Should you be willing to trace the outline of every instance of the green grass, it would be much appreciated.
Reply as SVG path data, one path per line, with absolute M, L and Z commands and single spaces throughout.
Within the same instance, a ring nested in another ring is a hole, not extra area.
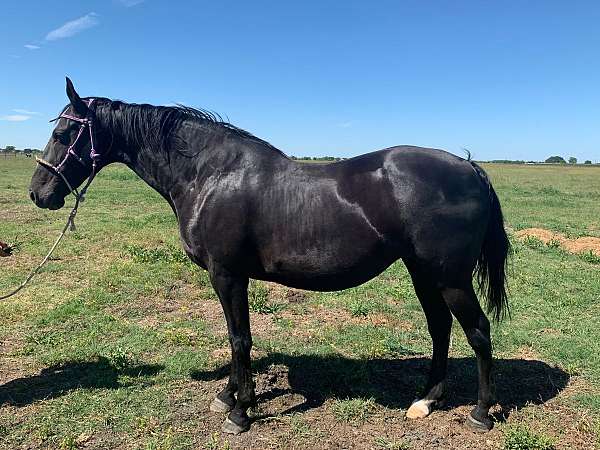
M 514 426 L 508 427 L 504 432 L 504 450 L 553 450 L 555 447 L 555 440 L 541 433 L 532 432 L 526 425 L 519 424 Z
M 334 416 L 338 421 L 346 423 L 355 424 L 364 423 L 373 413 L 376 407 L 375 404 L 374 399 L 370 398 L 365 399 L 359 398 L 350 399 L 335 400 L 331 408 Z
M 537 227 L 563 233 L 570 237 L 589 236 L 600 237 L 600 216 L 598 212 L 598 199 L 600 195 L 600 168 L 594 167 L 571 166 L 567 167 L 490 164 L 483 164 L 484 167 L 492 179 L 494 187 L 500 196 L 505 216 L 509 224 L 517 230 L 526 228 Z
M 206 409 L 220 382 L 194 378 L 196 373 L 210 371 L 221 365 L 229 347 L 221 314 L 206 315 L 219 306 L 206 273 L 189 262 L 180 247 L 176 220 L 165 201 L 121 165 L 101 171 L 77 217 L 78 230 L 68 235 L 51 262 L 23 293 L 0 304 L 1 372 L 0 392 L 9 393 L 18 406 L 9 402 L 0 408 L 0 448 L 51 448 L 224 449 L 236 447 L 234 441 L 215 434 L 221 418 L 206 419 Z M 310 414 L 333 414 L 336 420 L 357 430 L 380 417 L 376 412 L 383 400 L 382 386 L 371 381 L 386 370 L 385 360 L 429 357 L 431 344 L 424 317 L 404 265 L 399 261 L 377 278 L 361 286 L 340 292 L 310 294 L 296 304 L 262 282 L 251 282 L 249 293 L 255 348 L 267 361 L 270 354 L 291 364 L 290 379 L 309 377 L 305 394 L 314 391 L 330 400 L 317 412 L 297 413 L 279 427 L 270 422 L 254 425 L 284 448 L 290 435 L 310 445 L 327 442 L 328 431 Z M 510 296 L 512 319 L 492 328 L 496 356 L 520 360 L 524 352 L 577 377 L 580 388 L 562 392 L 558 399 L 563 406 L 587 413 L 595 425 L 600 419 L 600 262 L 595 254 L 571 255 L 553 243 L 545 244 L 533 238 L 520 242 L 513 239 L 514 251 L 510 269 Z M 504 208 L 507 224 L 514 230 L 531 227 L 547 228 L 571 236 L 600 236 L 600 168 L 486 165 Z M 0 294 L 17 284 L 45 253 L 65 222 L 67 210 L 53 212 L 36 209 L 27 197 L 27 187 L 34 165 L 29 159 L 0 160 L 0 240 L 19 244 L 13 257 L 0 259 Z M 494 437 L 508 449 L 545 448 L 543 431 L 510 427 Z M 388 427 L 399 435 L 374 438 L 377 448 L 404 448 L 403 423 L 400 419 Z M 453 326 L 451 356 L 456 359 L 473 356 L 458 325 Z M 404 374 L 417 380 L 404 395 L 411 398 L 425 371 Z M 400 414 L 394 405 L 384 415 Z M 542 406 L 520 406 L 537 411 Z M 350 433 L 341 442 L 352 442 Z
M 209 438 L 205 444 L 203 448 L 206 450 L 231 450 L 231 445 L 227 439 L 221 439 L 218 432 L 214 432 L 216 433 L 211 434 Z
M 375 447 L 387 450 L 408 450 L 412 448 L 408 442 L 403 440 L 399 441 L 392 440 L 384 437 L 377 437 L 374 441 Z
M 272 301 L 269 296 L 269 291 L 265 284 L 259 281 L 251 280 L 248 290 L 248 301 L 250 310 L 257 313 L 264 314 L 272 314 L 280 311 L 283 307 L 283 305 Z

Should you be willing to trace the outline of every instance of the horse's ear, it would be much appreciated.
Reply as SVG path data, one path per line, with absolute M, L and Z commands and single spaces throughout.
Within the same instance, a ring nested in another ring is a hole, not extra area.
M 66 76 L 66 92 L 68 97 L 75 112 L 81 115 L 85 115 L 87 112 L 87 106 L 83 100 L 80 97 L 76 91 L 71 80 Z

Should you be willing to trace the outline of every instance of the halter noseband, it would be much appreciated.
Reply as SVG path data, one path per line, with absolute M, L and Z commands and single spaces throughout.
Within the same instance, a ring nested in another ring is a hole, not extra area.
M 78 202 L 84 199 L 84 196 L 89 186 L 97 173 L 97 163 L 100 159 L 101 155 L 95 151 L 93 138 L 94 134 L 93 129 L 93 119 L 91 109 L 94 99 L 86 100 L 89 111 L 85 118 L 80 118 L 63 112 L 57 119 L 63 118 L 78 122 L 80 125 L 77 136 L 73 142 L 68 148 L 61 162 L 56 166 L 41 158 L 36 157 L 37 163 L 41 165 L 62 179 L 67 186 L 69 190 L 76 198 Z M 90 152 L 90 156 L 92 163 L 92 171 L 85 186 L 80 192 L 75 188 L 73 188 L 62 171 L 62 170 L 71 156 L 86 168 L 85 162 L 74 150 L 77 143 L 86 128 L 89 130 L 89 134 L 91 147 Z

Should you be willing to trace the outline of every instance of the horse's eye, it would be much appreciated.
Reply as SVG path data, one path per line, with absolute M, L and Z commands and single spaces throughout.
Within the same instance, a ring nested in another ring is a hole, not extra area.
M 68 137 L 65 134 L 61 133 L 54 132 L 53 135 L 54 140 L 58 141 L 62 144 L 64 145 L 68 145 L 69 143 Z

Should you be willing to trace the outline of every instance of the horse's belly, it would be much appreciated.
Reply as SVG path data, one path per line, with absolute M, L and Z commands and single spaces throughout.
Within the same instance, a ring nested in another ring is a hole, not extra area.
M 340 243 L 339 239 L 329 243 L 325 242 L 318 246 L 309 246 L 300 250 L 290 249 L 286 252 L 279 252 L 278 257 L 273 257 L 265 267 L 265 272 L 262 278 L 296 288 L 321 291 L 341 290 L 359 285 L 369 280 L 382 272 L 391 264 L 401 256 L 397 246 L 392 245 L 384 240 L 377 239 L 366 242 L 349 241 Z
M 266 276 L 260 278 L 267 281 L 271 281 L 294 288 L 316 291 L 333 291 L 346 289 L 358 286 L 368 281 L 383 272 L 393 261 L 376 261 L 367 265 L 359 265 L 343 272 L 333 273 L 311 274 L 307 276 L 300 276 L 299 274 L 289 273 L 266 274 Z

